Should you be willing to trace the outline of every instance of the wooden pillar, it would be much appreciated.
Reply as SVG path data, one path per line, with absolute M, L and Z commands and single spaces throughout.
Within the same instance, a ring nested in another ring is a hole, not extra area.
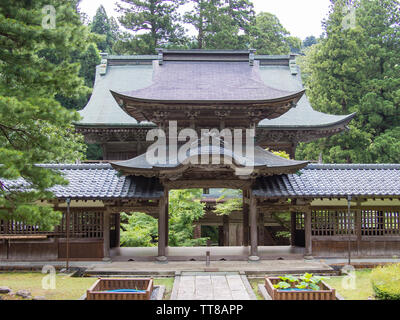
M 218 246 L 220 247 L 224 246 L 224 237 L 223 226 L 218 226 Z
M 297 143 L 292 143 L 291 147 L 290 148 L 289 153 L 290 159 L 295 160 L 296 156 Z
M 263 212 L 259 212 L 258 215 L 258 245 L 260 246 L 264 246 L 265 241 L 265 233 L 264 218 L 264 214 Z
M 201 226 L 200 224 L 196 224 L 194 227 L 193 234 L 193 238 L 196 239 L 202 238 L 201 237 Z
M 296 245 L 296 212 L 291 212 L 291 245 L 293 247 L 297 246 Z
M 361 256 L 361 249 L 362 231 L 362 211 L 359 209 L 358 208 L 355 212 L 355 233 L 357 240 L 357 251 L 359 256 Z
M 166 200 L 166 195 L 164 195 L 164 197 L 160 199 L 159 205 L 158 226 L 158 257 L 155 259 L 159 262 L 167 262 L 166 251 L 166 223 L 167 225 L 166 218 L 166 204 L 165 206 Z
M 103 242 L 104 252 L 103 256 L 104 254 L 103 260 L 108 261 L 110 260 L 110 218 L 111 214 L 109 210 L 107 208 L 104 212 L 103 219 L 103 238 L 104 244 Z
M 167 248 L 169 244 L 169 190 L 167 189 L 164 190 L 165 194 L 165 232 L 165 244 Z
M 229 216 L 224 215 L 223 218 L 223 232 L 224 246 L 228 246 L 230 245 L 229 238 Z
M 312 222 L 311 209 L 307 210 L 306 209 L 305 216 L 305 223 L 304 221 L 305 227 L 305 259 L 312 259 Z
M 258 250 L 257 229 L 257 203 L 252 193 L 250 193 L 250 239 L 251 245 L 249 261 L 259 261 L 260 259 L 258 256 Z
M 249 245 L 249 206 L 246 200 L 247 198 L 247 191 L 243 190 L 243 246 L 248 247 Z
M 120 229 L 121 217 L 120 213 L 116 214 L 115 215 L 115 223 L 116 243 L 115 245 L 117 248 L 120 247 Z

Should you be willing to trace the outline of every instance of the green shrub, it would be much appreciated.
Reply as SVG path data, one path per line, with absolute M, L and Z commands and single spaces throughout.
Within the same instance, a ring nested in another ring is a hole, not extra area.
M 373 270 L 371 274 L 371 279 L 372 285 L 376 298 L 380 300 L 400 300 L 400 264 L 394 264 L 385 266 L 381 267 L 378 267 Z

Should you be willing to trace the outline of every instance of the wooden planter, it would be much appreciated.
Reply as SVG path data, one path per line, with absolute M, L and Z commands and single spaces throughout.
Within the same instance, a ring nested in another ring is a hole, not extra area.
M 272 287 L 282 281 L 280 278 L 274 277 L 265 277 L 265 287 L 269 295 L 271 296 L 272 300 L 337 300 L 335 290 L 321 280 L 320 287 L 320 291 L 290 291 L 280 290 Z M 297 283 L 293 285 L 293 289 L 297 284 Z
M 93 286 L 87 291 L 87 300 L 150 300 L 153 289 L 153 279 L 101 279 L 97 280 Z M 105 292 L 111 290 L 117 290 L 120 289 L 133 289 L 146 291 L 142 293 L 123 293 Z

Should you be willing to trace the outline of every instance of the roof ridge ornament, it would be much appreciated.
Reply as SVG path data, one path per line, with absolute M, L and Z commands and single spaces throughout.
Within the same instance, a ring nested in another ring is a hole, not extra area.
M 249 64 L 250 66 L 254 66 L 255 57 L 256 49 L 249 49 Z
M 293 75 L 297 75 L 299 71 L 298 70 L 298 66 L 296 62 L 296 56 L 297 55 L 294 54 L 290 55 L 289 66 L 292 76 Z
M 162 48 L 157 48 L 156 50 L 158 53 L 158 59 L 159 65 L 163 65 L 164 61 L 164 52 Z
M 99 71 L 100 75 L 106 75 L 107 71 L 108 61 L 108 53 L 103 53 L 105 52 L 101 53 L 100 54 L 101 58 L 101 62 Z

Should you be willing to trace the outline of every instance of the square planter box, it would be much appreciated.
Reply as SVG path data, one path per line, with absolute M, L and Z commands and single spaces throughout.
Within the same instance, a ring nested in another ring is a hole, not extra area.
M 336 291 L 328 285 L 321 280 L 320 286 L 320 290 L 316 291 L 292 291 L 280 290 L 273 287 L 273 285 L 277 284 L 283 280 L 277 277 L 265 277 L 265 287 L 269 295 L 271 296 L 272 300 L 337 300 L 336 295 Z M 295 283 L 293 287 L 296 285 Z
M 153 279 L 101 279 L 97 280 L 93 286 L 87 291 L 87 300 L 150 300 L 153 289 Z M 112 290 L 122 290 L 124 289 L 131 289 L 145 291 L 143 292 L 106 292 Z

